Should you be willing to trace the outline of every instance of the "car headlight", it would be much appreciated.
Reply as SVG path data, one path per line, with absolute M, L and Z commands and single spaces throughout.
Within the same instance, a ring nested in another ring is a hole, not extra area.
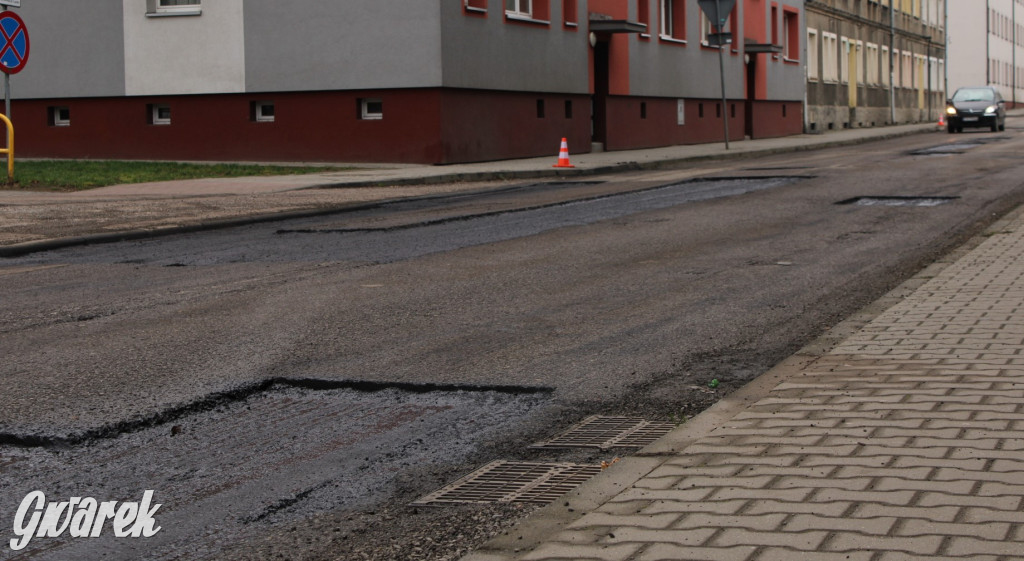
M 987 115 L 991 115 L 996 113 L 998 108 L 996 107 L 998 106 L 990 106 L 986 108 L 985 113 Z
M 952 106 L 948 106 L 946 109 L 946 113 L 949 115 L 955 115 L 957 114 L 957 110 L 956 108 Z

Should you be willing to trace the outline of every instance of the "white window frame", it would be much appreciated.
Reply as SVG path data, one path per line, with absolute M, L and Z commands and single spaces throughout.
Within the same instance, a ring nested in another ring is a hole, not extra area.
M 677 35 L 679 30 L 675 29 L 675 2 L 672 0 L 659 0 L 659 38 L 665 41 L 687 44 L 685 29 Z
M 783 60 L 795 62 L 799 61 L 799 44 L 795 45 L 791 45 L 791 26 L 795 26 L 798 30 L 800 17 L 798 13 L 783 11 L 782 18 L 782 28 Z
M 819 39 L 818 30 L 809 28 L 807 31 L 807 68 L 808 80 L 816 82 L 820 80 L 819 60 L 820 62 L 819 45 Z
M 59 127 L 71 127 L 70 110 L 68 106 L 53 106 L 51 109 L 51 118 L 52 126 Z M 65 118 L 61 116 L 61 112 L 67 112 L 67 117 Z
M 183 4 L 165 4 L 165 2 L 169 2 L 173 0 L 147 0 L 147 16 L 153 17 L 166 16 L 190 16 L 201 15 L 202 11 L 202 0 L 188 0 L 188 2 Z
M 254 102 L 253 111 L 253 118 L 255 122 L 265 123 L 274 122 L 275 120 L 275 105 L 273 101 L 259 101 Z M 269 114 L 265 109 L 270 108 Z
M 871 85 L 878 85 L 880 81 L 879 68 L 879 45 L 870 42 L 866 44 L 866 84 Z
M 522 18 L 533 19 L 533 0 L 505 0 L 505 14 L 511 16 L 517 16 Z
M 158 125 L 162 126 L 171 125 L 172 121 L 171 108 L 168 104 L 152 104 L 151 109 L 151 125 Z M 166 117 L 161 117 L 161 110 L 163 110 L 166 109 L 167 113 Z
M 379 98 L 365 98 L 360 100 L 360 114 L 362 120 L 383 120 L 383 100 Z M 379 112 L 370 110 L 370 104 L 380 104 L 381 108 Z
M 839 68 L 838 35 L 834 33 L 822 31 L 822 37 L 823 47 L 822 56 L 823 64 L 822 81 L 830 83 L 835 83 L 839 82 Z

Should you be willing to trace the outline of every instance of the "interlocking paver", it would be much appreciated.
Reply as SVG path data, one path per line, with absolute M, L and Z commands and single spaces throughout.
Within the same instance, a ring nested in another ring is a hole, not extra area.
M 851 532 L 860 534 L 881 536 L 888 535 L 896 524 L 898 519 L 894 517 L 856 518 L 843 518 L 827 517 L 819 515 L 804 514 L 793 517 L 785 526 L 787 531 L 799 532 L 805 530 L 825 530 L 835 532 Z
M 842 533 L 834 536 L 824 547 L 829 551 L 861 551 L 865 550 L 902 552 L 910 554 L 925 555 L 933 555 L 938 554 L 944 538 L 940 536 L 896 537 L 881 537 L 850 533 Z
M 922 520 L 904 520 L 896 534 L 902 536 L 920 536 L 929 535 L 952 536 L 963 536 L 978 537 L 986 540 L 997 541 L 1006 539 L 1010 531 L 1010 523 L 989 523 L 977 525 L 949 523 L 938 523 Z
M 601 508 L 600 517 L 584 516 L 560 540 L 591 541 L 574 556 L 557 557 L 572 548 L 557 540 L 535 551 L 529 559 L 582 559 L 742 561 L 804 560 L 901 561 L 1024 561 L 1024 212 L 1017 213 L 1000 231 L 960 258 L 824 356 L 812 361 L 706 437 L 701 438 Z M 611 551 L 593 547 L 607 543 L 636 548 Z
M 724 547 L 693 547 L 659 542 L 645 550 L 635 558 L 635 561 L 747 561 L 757 548 L 750 546 Z

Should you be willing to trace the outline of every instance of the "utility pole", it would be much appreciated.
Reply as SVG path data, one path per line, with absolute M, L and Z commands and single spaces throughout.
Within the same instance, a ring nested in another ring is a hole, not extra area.
M 892 125 L 896 125 L 895 96 L 895 83 L 894 79 L 895 73 L 895 0 L 889 0 L 890 22 L 890 38 L 889 61 L 889 83 L 890 105 L 890 120 Z
M 727 48 L 723 40 L 718 47 L 721 86 L 722 94 L 722 108 L 724 120 L 724 132 L 725 148 L 729 150 L 729 116 L 726 90 L 726 86 L 724 64 L 724 56 L 723 51 Z M 724 18 L 721 17 L 721 9 L 720 0 L 716 0 L 716 26 L 720 35 L 724 35 L 723 28 Z
M 11 97 L 10 74 L 6 72 L 4 74 L 5 107 L 5 114 L 9 119 L 11 116 Z M 9 9 L 7 5 L 3 5 L 3 12 L 5 12 Z

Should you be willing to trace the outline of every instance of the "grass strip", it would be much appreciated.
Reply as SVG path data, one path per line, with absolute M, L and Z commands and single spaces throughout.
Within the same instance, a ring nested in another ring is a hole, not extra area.
M 213 164 L 166 162 L 132 161 L 64 160 L 29 160 L 15 162 L 14 184 L 0 183 L 0 189 L 47 191 L 78 191 L 111 185 L 193 179 L 307 174 L 329 172 L 346 171 L 353 168 L 321 166 L 293 166 L 246 164 Z

